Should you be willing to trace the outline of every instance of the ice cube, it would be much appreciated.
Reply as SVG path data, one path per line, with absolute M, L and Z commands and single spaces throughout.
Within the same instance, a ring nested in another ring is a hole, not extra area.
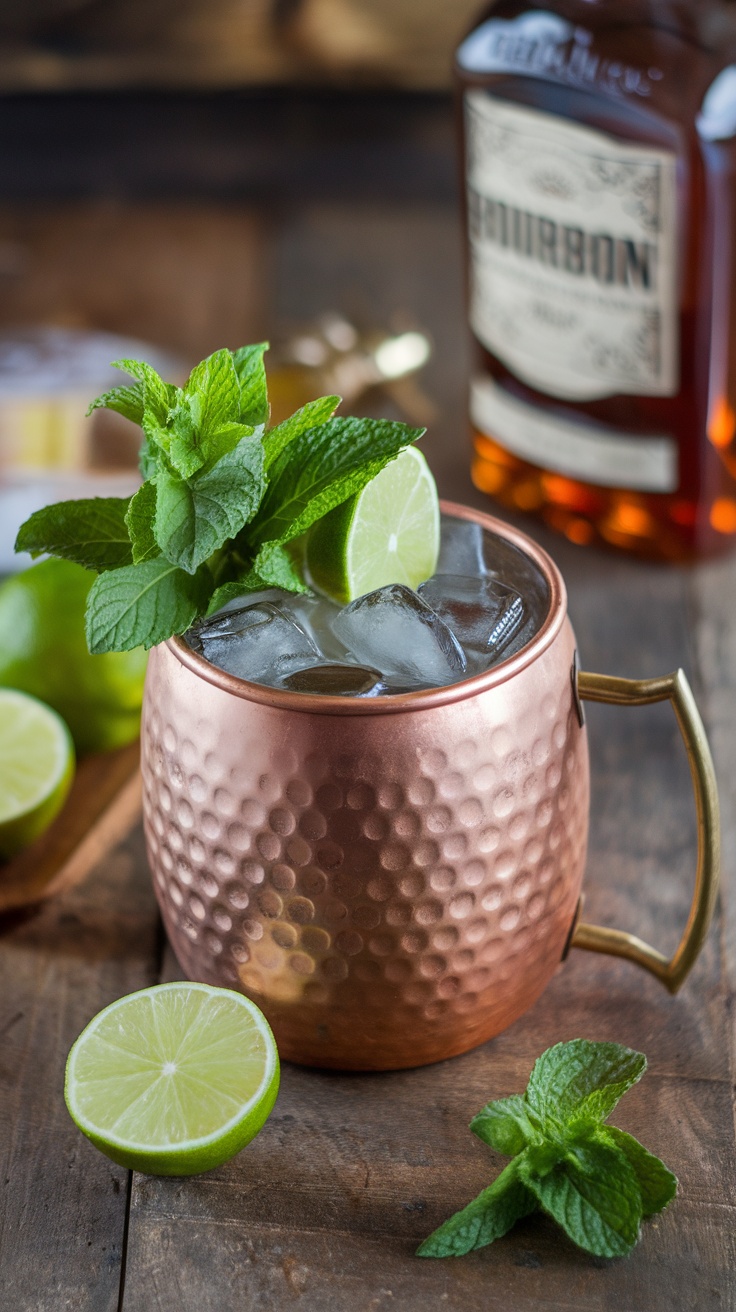
M 332 621 L 340 608 L 338 604 L 323 596 L 281 593 L 278 606 L 293 619 L 308 635 L 328 661 L 340 663 L 345 661 L 346 653 L 344 646 L 338 640 L 331 627 Z
M 288 690 L 313 694 L 347 696 L 372 696 L 384 690 L 380 673 L 376 670 L 359 665 L 333 662 L 322 662 L 295 671 L 282 679 L 282 686 Z
M 461 643 L 467 655 L 472 654 L 482 658 L 480 662 L 471 662 L 475 667 L 486 668 L 500 658 L 524 623 L 526 615 L 523 599 L 514 589 L 490 577 L 474 577 L 449 574 L 437 574 L 419 587 L 419 594 L 452 630 Z
M 441 520 L 440 550 L 436 573 L 470 576 L 481 576 L 487 572 L 488 568 L 486 561 L 486 534 L 480 524 L 456 518 L 443 514 Z
M 525 643 L 540 628 L 548 612 L 550 599 L 549 588 L 543 573 L 529 555 L 507 539 L 474 523 L 442 514 L 440 554 L 436 573 L 479 577 L 488 576 L 512 588 L 523 597 L 526 616 L 523 627 Z M 513 646 L 519 643 L 522 631 L 517 631 Z
M 187 637 L 190 644 L 197 643 L 203 655 L 214 665 L 238 677 L 275 686 L 292 672 L 320 660 L 321 652 L 315 643 L 278 603 L 260 602 L 234 611 L 219 614 L 200 625 Z
M 400 584 L 395 584 L 377 590 L 357 599 L 341 610 L 333 621 L 333 630 L 356 662 L 378 668 L 390 689 L 406 691 L 414 688 L 440 686 L 461 678 L 466 670 L 466 660 L 462 647 L 446 624 L 412 589 Z

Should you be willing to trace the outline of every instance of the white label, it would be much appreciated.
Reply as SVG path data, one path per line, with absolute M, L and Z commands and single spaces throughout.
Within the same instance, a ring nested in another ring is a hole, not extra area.
M 675 154 L 630 144 L 552 115 L 496 100 L 485 91 L 466 92 L 468 194 L 471 264 L 471 324 L 480 341 L 521 379 L 549 395 L 575 400 L 597 399 L 617 394 L 672 396 L 679 390 L 679 351 L 677 320 Z
M 617 431 L 585 421 L 569 421 L 532 406 L 508 394 L 489 378 L 483 377 L 471 382 L 471 420 L 481 432 L 496 440 L 509 451 L 532 464 L 598 485 L 661 493 L 674 492 L 678 485 L 677 447 L 673 440 L 664 436 L 622 434 Z

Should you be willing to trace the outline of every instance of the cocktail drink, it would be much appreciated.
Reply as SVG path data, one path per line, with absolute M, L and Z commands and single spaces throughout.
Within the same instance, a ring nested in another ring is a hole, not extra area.
M 573 689 L 574 638 L 566 617 L 562 581 L 542 552 L 489 518 L 449 507 L 443 517 L 438 570 L 415 590 L 392 584 L 342 606 L 324 598 L 280 594 L 233 600 L 232 607 L 151 653 L 143 726 L 144 809 L 149 856 L 168 934 L 187 975 L 244 989 L 267 1015 L 283 1057 L 321 1065 L 376 1068 L 418 1064 L 464 1050 L 506 1025 L 537 997 L 564 952 L 576 912 L 585 856 L 588 795 L 587 745 Z
M 318 599 L 258 598 L 155 648 L 150 657 L 143 725 L 144 810 L 149 857 L 167 931 L 184 971 L 194 979 L 241 989 L 265 1012 L 284 1059 L 342 1069 L 388 1069 L 421 1064 L 463 1052 L 510 1025 L 541 993 L 575 937 L 581 946 L 631 956 L 675 989 L 694 958 L 709 918 L 715 884 L 717 842 L 706 760 L 696 790 L 705 825 L 694 914 L 673 962 L 618 933 L 576 924 L 585 861 L 589 798 L 588 750 L 579 692 L 603 701 L 674 700 L 693 757 L 706 757 L 691 698 L 678 679 L 638 684 L 579 674 L 562 578 L 547 554 L 518 531 L 464 507 L 445 506 L 439 568 L 415 595 L 393 587 L 344 607 Z
M 549 607 L 550 591 L 543 574 L 523 552 L 478 524 L 443 516 L 439 559 L 435 573 L 414 590 L 404 584 L 389 584 L 341 606 L 330 598 L 271 590 L 232 602 L 226 610 L 194 626 L 185 637 L 190 646 L 218 668 L 246 680 L 307 694 L 370 697 L 394 696 L 454 684 L 481 672 L 521 651 L 540 628 Z

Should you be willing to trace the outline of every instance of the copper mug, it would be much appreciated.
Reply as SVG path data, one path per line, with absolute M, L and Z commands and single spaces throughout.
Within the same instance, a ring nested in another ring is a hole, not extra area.
M 676 991 L 699 953 L 717 893 L 719 858 L 718 802 L 711 755 L 684 673 L 639 682 L 579 672 L 562 576 L 542 548 L 508 525 L 467 508 L 444 504 L 444 513 L 475 521 L 521 552 L 547 583 L 549 604 L 544 625 L 518 654 L 483 673 L 447 687 L 376 699 L 316 696 L 255 685 L 218 670 L 176 637 L 150 653 L 141 731 L 145 831 L 154 884 L 167 931 L 182 968 L 195 980 L 241 989 L 265 1011 L 284 1059 L 322 1067 L 368 1070 L 407 1068 L 454 1056 L 498 1034 L 532 1005 L 571 946 L 631 958 Z M 624 932 L 577 922 L 587 843 L 589 799 L 588 749 L 581 698 L 629 705 L 671 699 L 687 747 L 700 822 L 698 866 L 689 922 L 672 960 Z

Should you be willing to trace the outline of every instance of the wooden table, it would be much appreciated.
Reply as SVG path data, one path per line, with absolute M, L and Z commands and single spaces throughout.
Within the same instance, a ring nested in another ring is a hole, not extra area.
M 674 998 L 630 964 L 574 952 L 533 1009 L 507 1033 L 464 1057 L 423 1070 L 385 1075 L 335 1075 L 285 1066 L 276 1110 L 257 1139 L 229 1165 L 202 1177 L 175 1181 L 128 1174 L 97 1153 L 67 1118 L 62 1092 L 65 1058 L 72 1040 L 99 1008 L 126 992 L 178 974 L 163 937 L 138 830 L 81 885 L 36 913 L 5 918 L 0 939 L 0 1307 L 3 1311 L 246 1312 L 294 1307 L 302 1312 L 557 1311 L 670 1312 L 736 1308 L 732 1000 L 736 954 L 736 921 L 730 900 L 736 833 L 736 560 L 689 570 L 652 567 L 579 549 L 528 524 L 563 569 L 584 669 L 647 677 L 685 666 L 708 726 L 721 785 L 724 829 L 724 896 L 703 953 L 681 994 Z M 341 127 L 322 128 L 326 178 L 341 177 L 323 193 L 248 196 L 247 178 L 234 187 L 235 199 L 188 200 L 180 193 L 147 205 L 135 196 L 9 204 L 0 214 L 0 249 L 22 252 L 6 279 L 0 320 L 51 319 L 130 331 L 196 356 L 225 342 L 231 346 L 332 307 L 384 324 L 396 313 L 431 329 L 437 352 L 426 384 L 440 411 L 425 444 L 443 494 L 483 506 L 467 475 L 464 340 L 457 220 L 451 190 L 451 140 L 444 106 L 433 103 L 393 124 L 368 116 L 354 161 L 335 167 Z M 467 1131 L 468 1121 L 487 1099 L 523 1090 L 534 1059 L 548 1044 L 578 1036 L 624 1042 L 647 1053 L 650 1070 L 613 1116 L 677 1171 L 680 1196 L 662 1216 L 645 1224 L 642 1241 L 630 1259 L 609 1263 L 583 1255 L 540 1216 L 522 1223 L 505 1239 L 463 1260 L 416 1261 L 417 1242 L 494 1177 L 502 1162 Z M 674 947 L 688 910 L 695 862 L 695 822 L 687 766 L 673 717 L 666 706 L 621 710 L 588 706 L 593 776 L 592 833 L 586 885 L 586 918 L 633 930 L 666 950 Z M 369 154 L 378 188 L 365 187 L 366 138 L 388 152 L 386 170 Z M 415 200 L 390 168 L 418 158 Z M 305 149 L 318 150 L 301 120 L 290 132 L 287 157 L 302 131 Z M 147 141 L 155 153 L 156 122 Z

